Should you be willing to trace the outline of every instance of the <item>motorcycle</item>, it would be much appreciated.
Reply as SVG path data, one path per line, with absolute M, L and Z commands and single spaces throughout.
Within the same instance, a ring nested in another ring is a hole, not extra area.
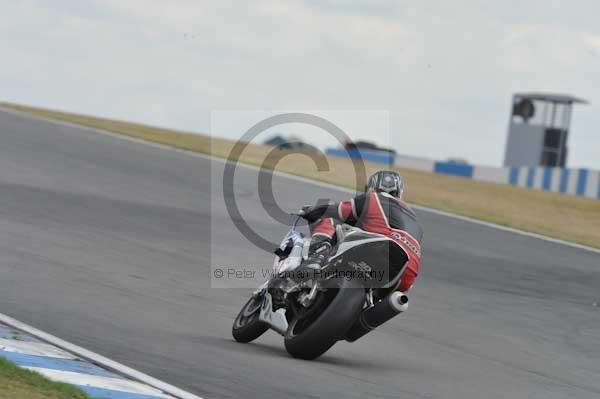
M 408 255 L 388 237 L 368 232 L 346 224 L 336 226 L 337 242 L 325 266 L 315 270 L 303 264 L 307 257 L 310 239 L 296 229 L 303 214 L 299 212 L 293 214 L 291 228 L 275 252 L 276 256 L 270 277 L 255 291 L 234 320 L 232 334 L 236 341 L 246 343 L 253 341 L 270 329 L 282 335 L 287 352 L 293 357 L 309 360 L 319 357 L 340 340 L 355 341 L 398 314 L 406 311 L 408 304 L 408 295 L 395 290 L 408 260 Z

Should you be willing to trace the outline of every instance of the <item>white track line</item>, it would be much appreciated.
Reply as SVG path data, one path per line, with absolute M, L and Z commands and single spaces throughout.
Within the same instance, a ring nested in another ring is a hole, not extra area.
M 157 148 L 174 151 L 186 154 L 190 156 L 223 163 L 231 162 L 226 159 L 196 152 L 177 148 L 162 144 L 152 142 L 104 130 L 59 120 L 33 115 L 28 113 L 0 107 L 1 111 L 26 118 L 42 121 L 54 124 L 88 131 L 127 141 L 141 144 Z M 433 214 L 459 220 L 524 236 L 538 239 L 598 254 L 600 254 L 600 248 L 596 248 L 546 236 L 496 224 L 456 214 L 418 205 L 411 205 L 416 209 Z M 354 194 L 356 190 L 351 190 L 346 188 L 327 183 L 317 181 L 283 172 L 273 171 L 274 175 L 310 184 L 321 187 L 348 193 Z M 257 166 L 240 163 L 236 166 L 254 170 L 261 170 Z
M 128 377 L 134 380 L 145 384 L 162 392 L 173 396 L 180 399 L 202 399 L 202 398 L 133 369 L 93 352 L 73 344 L 21 322 L 9 316 L 0 313 L 0 322 L 19 330 L 66 351 L 74 354 L 81 358 L 101 366 L 109 370 Z
M 47 357 L 54 358 L 75 360 L 77 357 L 63 350 L 56 347 L 56 346 L 41 342 L 36 342 L 20 341 L 12 339 L 8 339 L 0 338 L 0 350 L 21 354 Z

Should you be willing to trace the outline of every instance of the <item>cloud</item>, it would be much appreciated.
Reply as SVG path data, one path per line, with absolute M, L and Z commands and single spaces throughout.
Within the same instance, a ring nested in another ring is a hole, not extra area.
M 595 49 L 600 49 L 600 35 L 583 34 L 583 40 L 585 44 L 586 45 Z
M 501 2 L 409 2 L 293 1 L 285 2 L 261 0 L 254 2 L 180 0 L 176 1 L 114 0 L 85 2 L 61 0 L 50 2 L 28 0 L 6 4 L 0 17 L 0 50 L 4 56 L 0 76 L 4 99 L 199 131 L 210 129 L 210 110 L 253 109 L 390 110 L 389 144 L 406 154 L 443 158 L 460 156 L 481 163 L 499 164 L 502 159 L 511 94 L 516 91 L 543 90 L 568 93 L 591 99 L 592 105 L 575 109 L 570 155 L 572 163 L 600 167 L 600 160 L 588 148 L 598 148 L 600 138 L 593 134 L 600 121 L 595 103 L 600 82 L 597 76 L 599 28 L 593 17 L 600 12 L 600 6 L 594 1 L 566 8 L 557 2 L 523 3 L 517 8 Z M 240 132 L 222 132 L 234 138 Z
M 361 2 L 350 0 L 305 0 L 305 2 L 308 6 L 316 8 L 323 12 L 337 14 L 335 15 L 346 14 L 357 15 L 362 17 L 369 16 L 390 17 L 397 16 L 401 9 L 400 2 L 384 0 L 373 0 Z

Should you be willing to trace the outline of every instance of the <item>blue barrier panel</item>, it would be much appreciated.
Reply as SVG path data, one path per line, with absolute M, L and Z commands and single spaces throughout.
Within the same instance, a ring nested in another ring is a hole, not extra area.
M 568 181 L 569 177 L 569 170 L 567 169 L 562 169 L 561 171 L 560 184 L 559 190 L 562 194 L 567 192 Z
M 588 170 L 586 169 L 580 169 L 579 171 L 577 183 L 576 194 L 579 195 L 585 195 L 588 172 Z
M 597 199 L 600 199 L 600 174 L 598 177 L 598 186 Z
M 527 180 L 526 184 L 528 188 L 533 188 L 534 184 L 535 173 L 536 169 L 535 167 L 529 167 L 527 176 Z
M 354 159 L 361 159 L 367 161 L 389 165 L 394 164 L 395 158 L 394 154 L 382 151 L 365 150 L 351 149 L 349 150 L 333 148 L 326 148 L 326 155 L 348 158 L 347 157 Z
M 460 164 L 449 162 L 435 162 L 434 167 L 434 171 L 435 173 L 452 175 L 470 178 L 472 178 L 473 174 L 473 166 L 471 165 Z
M 516 186 L 518 183 L 519 174 L 520 168 L 518 167 L 514 167 L 514 166 L 510 168 L 509 181 L 509 183 Z
M 544 171 L 543 175 L 542 188 L 545 190 L 550 190 L 551 188 L 551 184 L 553 169 L 551 168 L 545 168 Z

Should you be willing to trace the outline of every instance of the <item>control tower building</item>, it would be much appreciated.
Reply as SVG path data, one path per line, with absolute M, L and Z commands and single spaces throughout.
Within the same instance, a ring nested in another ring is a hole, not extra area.
M 516 93 L 513 97 L 504 162 L 504 166 L 513 167 L 528 166 L 565 167 L 568 154 L 568 138 L 573 104 L 577 103 L 586 104 L 586 100 L 568 95 L 541 93 Z

